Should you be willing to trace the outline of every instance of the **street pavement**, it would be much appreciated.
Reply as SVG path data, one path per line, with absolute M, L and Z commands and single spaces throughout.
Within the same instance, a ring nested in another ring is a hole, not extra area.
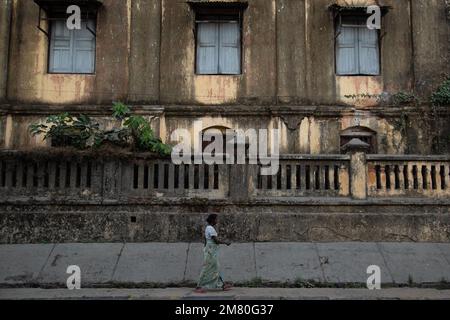
M 348 243 L 242 243 L 220 247 L 220 263 L 224 279 L 247 287 L 262 286 L 332 287 L 336 286 L 351 288 L 364 286 L 369 276 L 367 268 L 373 265 L 380 267 L 382 286 L 386 288 L 405 285 L 437 288 L 450 283 L 450 244 L 412 243 L 368 243 L 350 242 Z M 73 265 L 79 266 L 81 273 L 81 288 L 136 288 L 193 286 L 198 279 L 202 263 L 202 243 L 89 243 L 57 244 L 32 244 L 0 245 L 0 288 L 37 287 L 65 288 L 69 275 L 66 268 Z
M 450 290 L 406 288 L 393 288 L 377 290 L 357 289 L 315 288 L 310 289 L 286 288 L 235 288 L 227 292 L 209 292 L 205 294 L 195 294 L 192 288 L 143 289 L 83 289 L 77 290 L 55 289 L 13 288 L 11 289 L 0 289 L 0 299 L 5 300 L 119 300 L 191 300 L 195 301 L 202 300 L 423 300 L 450 300 Z

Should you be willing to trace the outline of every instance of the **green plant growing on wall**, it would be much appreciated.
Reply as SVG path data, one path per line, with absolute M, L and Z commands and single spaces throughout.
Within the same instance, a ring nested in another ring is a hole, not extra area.
M 450 78 L 447 78 L 441 85 L 432 95 L 431 100 L 433 104 L 433 105 L 438 106 L 450 105 Z
M 114 135 L 118 137 L 119 141 L 132 140 L 135 150 L 146 152 L 145 151 L 155 152 L 165 156 L 171 154 L 171 147 L 165 144 L 157 137 L 155 135 L 148 121 L 143 116 L 137 115 L 133 115 L 130 108 L 121 102 L 115 102 L 113 105 L 113 117 L 122 122 L 122 128 L 116 129 L 116 131 L 108 133 L 108 136 Z
M 401 92 L 396 93 L 391 96 L 392 103 L 397 106 L 400 105 L 406 104 L 410 104 L 418 102 L 419 100 L 414 94 L 409 92 L 405 92 L 401 91 Z
M 30 125 L 29 129 L 31 134 L 34 136 L 42 134 L 44 135 L 44 140 L 51 139 L 51 145 L 54 147 L 74 147 L 78 149 L 85 149 L 88 145 L 89 140 L 99 129 L 99 124 L 91 120 L 90 116 L 84 115 L 79 115 L 78 117 L 74 117 L 68 113 L 61 113 L 63 114 L 49 116 L 44 123 L 35 123 Z
M 103 145 L 108 145 L 106 144 L 117 146 L 123 148 L 125 148 L 130 145 L 130 131 L 126 128 L 115 128 L 111 130 L 101 131 L 95 134 L 94 143 L 94 147 L 99 147 Z
M 123 120 L 131 114 L 131 109 L 126 105 L 120 102 L 114 102 L 113 105 L 113 112 L 112 116 L 116 119 L 121 121 Z
M 359 94 L 354 94 L 344 95 L 345 98 L 350 99 L 358 100 L 371 99 L 376 99 L 377 102 L 381 101 L 383 97 L 383 95 L 381 94 L 376 94 L 363 93 Z
M 117 120 L 121 122 L 121 127 L 108 130 L 99 130 L 99 124 L 91 120 L 90 116 L 84 115 L 80 115 L 75 117 L 67 113 L 49 116 L 44 123 L 35 123 L 30 125 L 29 130 L 33 136 L 44 134 L 44 140 L 51 139 L 51 143 L 53 147 L 74 147 L 78 149 L 84 149 L 90 146 L 99 147 L 106 145 L 112 145 L 124 148 L 132 145 L 134 150 L 144 152 L 153 152 L 165 156 L 171 155 L 171 147 L 163 143 L 154 133 L 148 121 L 142 116 L 132 114 L 130 108 L 122 103 L 118 102 L 113 104 L 113 112 L 112 116 Z

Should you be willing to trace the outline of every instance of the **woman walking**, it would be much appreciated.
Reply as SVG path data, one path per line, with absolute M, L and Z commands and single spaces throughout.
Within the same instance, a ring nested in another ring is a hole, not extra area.
M 227 291 L 231 289 L 231 285 L 224 283 L 219 271 L 218 252 L 219 246 L 220 244 L 231 245 L 231 243 L 227 241 L 223 241 L 219 240 L 217 230 L 213 227 L 217 225 L 218 219 L 217 214 L 210 214 L 206 220 L 208 224 L 205 230 L 204 262 L 199 281 L 195 292 L 200 293 L 204 293 L 208 290 L 220 289 Z

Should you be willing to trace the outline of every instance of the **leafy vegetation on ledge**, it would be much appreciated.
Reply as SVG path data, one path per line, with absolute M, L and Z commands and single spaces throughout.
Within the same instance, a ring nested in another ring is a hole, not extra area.
M 103 146 L 114 146 L 122 148 L 126 148 L 131 147 L 134 151 L 145 152 L 153 152 L 165 156 L 171 154 L 171 147 L 160 140 L 154 133 L 149 122 L 142 116 L 138 115 L 134 115 L 129 107 L 122 103 L 118 102 L 113 104 L 112 117 L 120 122 L 121 126 L 108 130 L 101 130 L 99 124 L 93 120 L 87 115 L 81 114 L 76 117 L 68 113 L 48 116 L 44 123 L 34 123 L 29 126 L 30 133 L 34 136 L 39 135 L 43 135 L 44 140 L 50 139 L 52 147 L 73 147 L 77 149 L 84 149 L 92 147 L 97 148 Z
M 432 95 L 431 102 L 432 100 L 433 105 L 439 105 L 437 106 L 446 105 L 450 105 L 450 78 L 447 78 L 441 85 Z

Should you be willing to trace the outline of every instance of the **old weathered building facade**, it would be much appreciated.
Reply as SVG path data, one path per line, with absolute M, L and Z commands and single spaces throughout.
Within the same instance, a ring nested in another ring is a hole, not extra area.
M 65 112 L 89 114 L 108 126 L 115 122 L 110 118 L 112 101 L 123 101 L 150 120 L 154 129 L 164 141 L 170 142 L 170 133 L 177 128 L 189 129 L 194 137 L 194 124 L 202 120 L 202 130 L 212 127 L 243 129 L 277 128 L 281 130 L 280 152 L 285 155 L 296 155 L 298 163 L 308 160 L 308 176 L 315 166 L 312 161 L 328 161 L 313 178 L 322 181 L 322 174 L 328 177 L 331 168 L 349 161 L 342 146 L 355 137 L 369 143 L 373 163 L 361 181 L 358 175 L 349 176 L 347 185 L 341 179 L 336 186 L 337 194 L 345 198 L 351 194 L 363 199 L 383 195 L 375 189 L 386 189 L 386 181 L 380 176 L 379 167 L 383 167 L 383 175 L 392 176 L 388 183 L 389 196 L 410 196 L 422 204 L 447 213 L 439 221 L 424 217 L 426 222 L 399 227 L 403 232 L 385 232 L 393 220 L 374 217 L 382 231 L 367 239 L 396 239 L 415 236 L 420 240 L 436 240 L 429 231 L 430 223 L 440 225 L 438 240 L 447 240 L 449 231 L 448 200 L 450 133 L 450 107 L 431 105 L 430 96 L 450 73 L 450 31 L 449 2 L 445 0 L 243 0 L 210 1 L 138 0 L 69 1 L 81 5 L 84 20 L 81 32 L 66 32 L 61 21 L 50 19 L 61 15 L 59 11 L 68 1 L 1 0 L 0 8 L 0 147 L 7 150 L 27 150 L 50 143 L 28 133 L 28 124 L 44 119 L 47 115 Z M 318 215 L 315 226 L 342 229 L 320 235 L 295 236 L 291 231 L 289 239 L 324 239 L 363 238 L 368 226 L 354 227 L 362 217 L 336 218 L 331 222 Z M 342 204 L 316 202 L 325 209 L 302 209 L 301 198 L 288 191 L 284 197 L 295 202 L 286 206 L 255 209 L 255 213 L 331 211 L 352 212 L 378 212 L 385 209 L 359 209 L 350 202 Z M 153 238 L 145 219 L 137 226 L 130 226 L 127 213 L 117 234 L 139 240 Z M 379 5 L 382 10 L 381 29 L 369 31 L 360 20 L 369 5 Z M 408 188 L 428 183 L 430 192 L 398 192 L 408 187 L 408 171 L 414 177 Z M 224 191 L 213 196 L 222 200 L 235 192 L 231 177 Z M 295 228 L 295 221 L 311 223 L 306 216 L 297 221 L 290 215 L 280 228 Z M 257 228 L 254 219 L 243 215 L 235 225 Z M 4 219 L 2 241 L 16 241 L 7 235 L 13 229 Z M 261 240 L 275 240 L 268 230 L 249 235 Z M 281 174 L 294 177 L 294 157 Z M 259 197 L 283 199 L 283 193 L 261 192 Z M 397 157 L 386 172 L 386 160 L 375 155 Z M 280 190 L 293 189 L 294 182 L 286 182 Z M 404 203 L 403 198 L 390 208 L 395 211 Z M 207 211 L 206 207 L 186 210 L 199 213 Z M 102 238 L 118 240 L 112 231 Z M 230 227 L 230 235 L 239 238 L 239 232 Z M 193 233 L 186 234 L 180 231 L 178 238 L 189 238 Z M 223 202 L 224 211 L 237 209 Z M 261 219 L 270 227 L 272 216 Z M 325 177 L 325 189 L 334 183 Z M 407 102 L 395 98 L 407 94 Z M 319 194 L 330 200 L 334 194 Z M 425 157 L 437 156 L 427 164 Z M 167 235 L 168 239 L 177 240 L 177 235 Z M 416 160 L 405 155 L 421 155 Z M 84 240 L 91 237 L 80 231 Z M 7 169 L 3 187 L 7 187 Z M 358 187 L 362 190 L 362 197 L 358 196 Z M 416 162 L 408 167 L 407 160 Z M 397 221 L 408 221 L 402 216 Z
M 2 91 L 1 98 L 10 106 L 2 107 L 1 144 L 9 149 L 36 145 L 23 133 L 28 122 L 24 115 L 45 114 L 62 110 L 74 111 L 82 108 L 94 113 L 108 115 L 111 101 L 122 101 L 137 105 L 145 113 L 159 116 L 158 128 L 165 139 L 172 129 L 182 126 L 190 128 L 193 118 L 204 118 L 205 126 L 219 125 L 232 128 L 278 127 L 284 131 L 283 152 L 288 153 L 339 153 L 339 136 L 341 131 L 356 125 L 365 126 L 377 132 L 379 153 L 393 154 L 414 153 L 428 154 L 448 151 L 448 139 L 437 146 L 432 140 L 438 136 L 449 136 L 447 109 L 437 116 L 441 125 L 432 125 L 422 112 L 407 107 L 381 106 L 376 100 L 359 96 L 414 92 L 425 99 L 438 86 L 449 69 L 449 23 L 445 1 L 385 1 L 381 4 L 390 8 L 382 19 L 380 34 L 380 75 L 337 75 L 335 54 L 336 19 L 329 7 L 333 4 L 368 5 L 375 1 L 340 1 L 264 0 L 248 1 L 241 11 L 241 73 L 233 75 L 204 75 L 196 73 L 196 7 L 185 1 L 105 1 L 92 16 L 96 17 L 95 66 L 91 74 L 49 72 L 50 39 L 36 27 L 39 16 L 39 6 L 33 1 L 2 1 L 1 62 L 3 72 L 0 84 Z M 395 124 L 401 116 L 408 115 L 407 129 Z M 48 29 L 48 21 L 41 21 L 43 28 Z M 211 1 L 217 7 L 227 7 Z

